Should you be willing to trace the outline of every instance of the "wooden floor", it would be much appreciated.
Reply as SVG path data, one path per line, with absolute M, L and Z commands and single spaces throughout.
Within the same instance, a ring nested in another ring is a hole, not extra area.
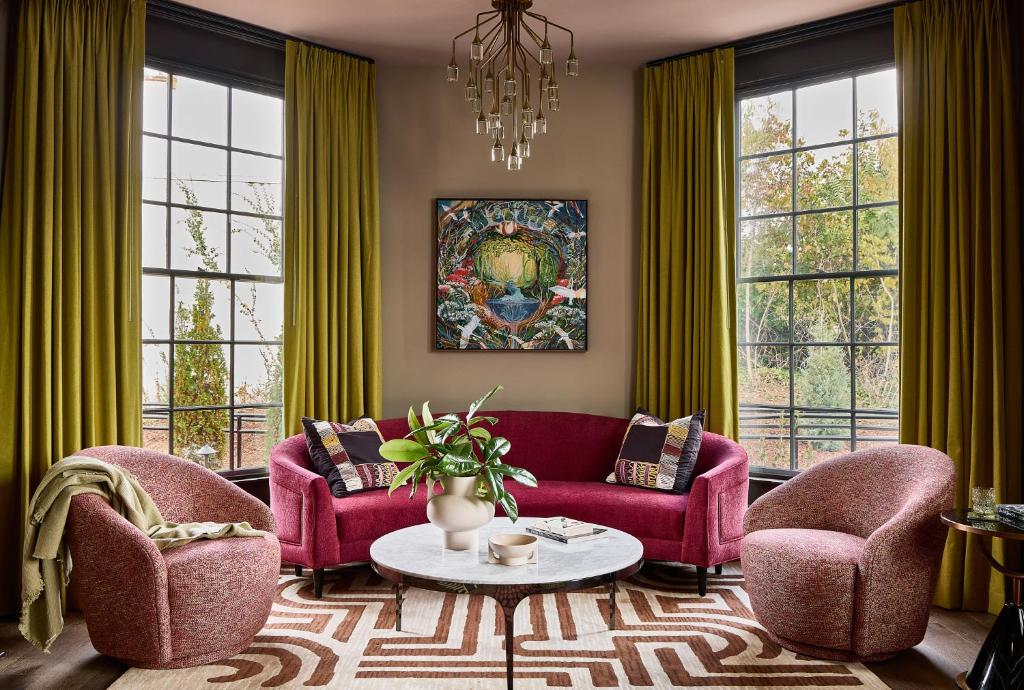
M 0 688 L 35 690 L 70 690 L 107 688 L 124 671 L 124 667 L 116 661 L 100 655 L 91 647 L 81 612 L 70 612 L 65 629 L 53 646 L 50 654 L 40 653 L 21 637 L 13 619 L 0 619 L 0 650 L 7 651 L 7 656 L 0 659 Z M 933 608 L 926 636 L 921 644 L 889 661 L 869 664 L 869 668 L 893 689 L 911 690 L 955 687 L 955 677 L 971 665 L 994 619 L 988 614 L 953 611 Z M 739 572 L 739 568 L 729 563 L 725 572 Z

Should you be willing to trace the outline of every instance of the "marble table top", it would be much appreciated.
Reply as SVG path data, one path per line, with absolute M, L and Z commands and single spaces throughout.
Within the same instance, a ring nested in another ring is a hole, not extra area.
M 372 562 L 406 575 L 437 581 L 479 585 L 506 585 L 558 583 L 605 575 L 628 567 L 641 560 L 643 553 L 642 543 L 629 534 L 610 528 L 604 537 L 573 544 L 565 544 L 538 536 L 540 548 L 538 563 L 514 566 L 487 563 L 488 537 L 500 533 L 527 533 L 525 528 L 541 518 L 520 517 L 514 525 L 508 518 L 496 518 L 480 530 L 477 552 L 445 550 L 442 544 L 442 531 L 433 525 L 424 524 L 397 530 L 378 539 L 371 544 L 370 555 Z

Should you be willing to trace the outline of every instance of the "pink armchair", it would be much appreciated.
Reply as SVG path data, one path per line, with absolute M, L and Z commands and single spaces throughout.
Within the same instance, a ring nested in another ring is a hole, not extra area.
M 874 661 L 888 658 L 919 643 L 924 637 L 947 530 L 938 515 L 953 506 L 955 473 L 952 461 L 940 451 L 913 445 L 899 445 L 860 451 L 819 464 L 758 499 L 745 514 L 741 560 L 753 611 L 772 639 L 788 649 L 814 657 L 847 661 Z
M 108 446 L 86 449 L 79 454 L 98 458 L 129 470 L 151 496 L 166 520 L 178 522 L 203 521 L 225 522 L 244 521 L 269 533 L 261 538 L 232 538 L 198 541 L 161 552 L 147 536 L 113 510 L 107 502 L 97 495 L 85 494 L 73 498 L 66 536 L 72 556 L 71 588 L 83 610 L 92 644 L 98 651 L 133 666 L 148 668 L 178 668 L 198 665 L 229 657 L 246 649 L 269 616 L 280 569 L 280 552 L 272 513 L 266 505 L 204 467 L 161 453 L 132 447 Z

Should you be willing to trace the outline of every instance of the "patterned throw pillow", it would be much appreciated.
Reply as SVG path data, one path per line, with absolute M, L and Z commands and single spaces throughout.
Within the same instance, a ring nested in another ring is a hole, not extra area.
M 311 459 L 315 468 L 326 480 L 333 496 L 340 497 L 368 490 L 388 487 L 399 470 L 395 464 L 384 459 L 379 453 L 383 438 L 376 424 L 371 418 L 363 417 L 344 424 L 316 420 L 303 416 L 302 422 Z
M 667 423 L 643 410 L 638 410 L 630 422 L 614 470 L 607 478 L 607 482 L 667 491 L 678 494 L 688 492 L 702 437 L 705 411 L 701 410 L 691 415 Z

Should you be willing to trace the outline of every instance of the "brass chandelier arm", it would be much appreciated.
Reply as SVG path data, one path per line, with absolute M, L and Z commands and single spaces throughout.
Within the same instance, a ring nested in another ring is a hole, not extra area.
M 526 55 L 534 62 L 543 69 L 543 65 L 537 57 L 523 48 L 521 44 L 518 47 L 519 53 L 525 57 L 523 59 L 525 64 Z
M 530 36 L 536 44 L 538 48 L 542 46 L 542 39 L 526 21 L 525 18 L 520 17 L 520 21 L 522 25 L 527 31 Z
M 477 22 L 466 30 L 454 36 L 452 40 L 452 51 L 454 55 L 457 40 L 462 37 L 473 31 L 478 31 L 480 27 L 500 17 L 498 14 L 499 10 L 492 10 L 492 11 L 480 13 L 477 16 Z M 480 21 L 480 17 L 488 14 L 493 15 L 482 22 Z
M 574 35 L 572 30 L 566 27 L 549 20 L 546 16 L 537 14 L 532 12 L 526 11 L 524 14 L 540 21 L 543 21 L 551 26 L 553 26 L 566 32 L 570 35 L 571 42 L 574 42 Z

